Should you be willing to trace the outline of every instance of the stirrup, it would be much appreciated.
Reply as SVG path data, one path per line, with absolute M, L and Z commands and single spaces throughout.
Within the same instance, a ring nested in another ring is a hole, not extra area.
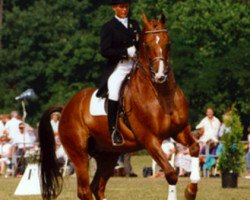
M 124 143 L 124 139 L 121 133 L 116 130 L 118 129 L 113 129 L 111 136 L 111 138 L 113 146 L 122 146 Z M 119 139 L 118 140 L 118 141 L 115 140 Z M 117 137 L 118 135 L 118 139 Z

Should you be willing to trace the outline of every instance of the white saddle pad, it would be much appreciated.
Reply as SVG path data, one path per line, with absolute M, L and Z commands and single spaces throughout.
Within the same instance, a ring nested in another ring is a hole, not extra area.
M 105 100 L 104 98 L 100 98 L 96 97 L 97 89 L 92 95 L 90 103 L 90 113 L 92 116 L 96 116 L 107 115 L 107 114 L 104 107 L 105 106 L 104 103 L 105 105 Z

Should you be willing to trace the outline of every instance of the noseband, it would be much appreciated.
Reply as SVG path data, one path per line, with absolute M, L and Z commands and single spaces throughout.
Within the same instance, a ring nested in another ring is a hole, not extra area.
M 163 61 L 164 64 L 166 64 L 166 69 L 164 71 L 164 79 L 159 83 L 162 83 L 166 81 L 168 77 L 169 65 L 169 63 L 167 59 L 166 61 L 164 57 L 156 57 L 152 59 L 148 59 L 149 61 L 149 67 L 152 74 L 155 75 L 155 73 L 152 66 L 153 66 L 152 64 L 159 61 Z M 147 31 L 146 30 L 144 34 L 151 34 L 163 32 L 168 32 L 167 29 L 161 29 L 159 30 L 155 30 Z M 151 81 L 155 81 L 154 79 Z

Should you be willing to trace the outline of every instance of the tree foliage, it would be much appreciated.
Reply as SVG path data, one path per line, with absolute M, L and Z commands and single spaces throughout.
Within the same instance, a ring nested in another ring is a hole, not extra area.
M 28 112 L 31 119 L 37 120 L 45 109 L 50 105 L 66 103 L 73 94 L 83 88 L 97 85 L 105 61 L 100 54 L 99 45 L 100 26 L 114 15 L 108 1 L 72 0 L 29 0 L 24 3 L 20 0 L 10 0 L 4 2 L 4 22 L 1 30 L 2 46 L 0 50 L 0 80 L 1 84 L 0 93 L 0 113 L 7 112 L 20 106 L 13 98 L 31 86 L 40 98 L 28 104 Z M 216 113 L 219 117 L 232 103 L 236 103 L 244 123 L 249 123 L 249 116 L 250 106 L 249 99 L 250 93 L 249 54 L 250 50 L 249 39 L 250 26 L 249 15 L 249 2 L 242 0 L 217 0 L 213 1 L 201 0 L 189 0 L 171 1 L 158 0 L 154 1 L 146 0 L 136 0 L 132 5 L 132 15 L 140 22 L 142 13 L 154 18 L 163 13 L 167 16 L 167 25 L 170 33 L 172 44 L 172 50 L 171 61 L 173 65 L 177 81 L 189 99 L 191 112 L 190 120 L 193 124 L 200 119 L 206 106 L 215 106 Z

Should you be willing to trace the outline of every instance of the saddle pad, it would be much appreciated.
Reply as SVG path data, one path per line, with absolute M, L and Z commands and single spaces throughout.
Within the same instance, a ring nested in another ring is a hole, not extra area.
M 100 98 L 96 97 L 97 90 L 92 94 L 90 104 L 90 114 L 93 116 L 98 116 L 107 115 L 107 114 L 104 107 L 105 107 L 105 100 L 104 98 Z

